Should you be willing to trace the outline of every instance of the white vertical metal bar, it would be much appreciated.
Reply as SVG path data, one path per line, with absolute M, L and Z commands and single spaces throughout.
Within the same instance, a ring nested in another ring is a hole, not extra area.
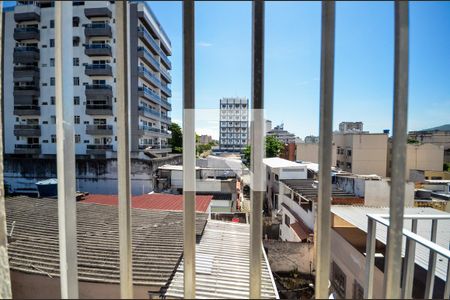
M 183 3 L 183 185 L 184 207 L 183 215 L 184 223 L 184 294 L 185 298 L 191 299 L 195 298 L 196 284 L 195 261 L 196 242 L 195 223 L 195 205 L 196 183 L 195 164 L 196 166 L 195 127 L 195 26 L 195 2 L 192 0 L 185 0 Z
M 430 249 L 428 266 L 426 282 L 424 299 L 429 299 L 433 298 L 433 294 L 435 278 L 435 272 L 437 256 L 437 253 L 431 249 Z M 435 243 L 436 242 L 437 234 L 437 228 L 438 222 L 437 218 L 432 220 L 431 235 L 431 242 Z
M 12 299 L 8 254 L 7 251 L 7 229 L 6 224 L 5 201 L 5 196 L 3 172 L 4 165 L 3 162 L 3 115 L 2 111 L 3 105 L 3 93 L 0 92 L 0 278 L 2 279 L 2 284 L 0 284 L 0 299 Z M 3 78 L 3 58 L 3 1 L 0 4 L 0 78 Z M 0 91 L 2 90 L 2 80 L 0 80 Z
M 264 1 L 258 0 L 254 0 L 252 4 L 252 91 L 251 95 L 252 107 L 252 121 L 251 173 L 251 218 L 250 223 L 251 227 L 250 234 L 250 289 L 249 296 L 252 300 L 261 298 L 261 270 L 262 248 L 262 212 L 265 190 L 265 167 L 263 163 L 263 159 L 265 155 L 264 136 L 265 132 L 264 128 L 265 124 L 264 117 L 264 21 L 265 5 Z
M 365 278 L 364 299 L 373 299 L 373 289 L 374 267 L 375 260 L 376 244 L 376 226 L 377 224 L 375 220 L 369 217 L 368 220 L 367 238 L 366 249 L 366 255 Z
M 406 168 L 407 117 L 408 109 L 408 61 L 409 47 L 408 1 L 395 1 L 395 50 L 394 73 L 394 104 L 393 127 L 392 160 L 391 185 L 390 196 L 390 219 L 388 230 L 384 283 L 385 293 L 385 297 L 397 299 L 401 296 L 400 280 L 402 259 L 401 258 L 404 205 L 405 190 Z
M 73 10 L 71 2 L 55 2 L 55 79 L 56 119 L 57 153 L 58 197 L 59 248 L 60 254 L 60 266 L 61 298 L 78 298 L 77 257 L 76 207 L 76 197 L 75 156 L 73 90 L 73 57 L 72 34 L 72 24 L 66 20 L 72 20 Z
M 408 299 L 412 298 L 412 289 L 414 276 L 415 264 L 415 253 L 416 243 L 413 239 L 407 238 L 406 243 L 405 256 L 404 261 L 403 274 L 402 299 Z M 418 219 L 412 219 L 411 231 L 416 234 L 417 228 Z
M 330 236 L 331 214 L 330 209 L 331 201 L 332 133 L 333 101 L 334 71 L 335 25 L 335 1 L 322 1 L 322 22 L 321 45 L 321 71 L 320 94 L 320 114 L 319 167 L 319 181 L 317 221 L 316 269 L 315 286 L 315 298 L 320 299 L 328 298 L 329 294 L 328 288 L 330 265 Z
M 126 299 L 133 298 L 132 261 L 132 231 L 131 208 L 130 159 L 130 148 L 129 107 L 128 78 L 128 1 L 116 1 L 116 45 L 117 49 L 116 78 L 117 107 L 117 144 L 118 180 L 119 222 L 120 273 L 120 284 L 121 298 Z
M 446 278 L 447 278 L 445 285 L 444 294 L 443 299 L 449 299 L 450 297 L 450 279 L 449 281 L 450 275 L 450 258 L 446 259 L 448 260 L 447 270 L 447 274 Z

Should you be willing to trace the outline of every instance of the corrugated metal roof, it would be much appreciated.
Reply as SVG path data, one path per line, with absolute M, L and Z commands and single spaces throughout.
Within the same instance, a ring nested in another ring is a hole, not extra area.
M 230 299 L 241 299 L 249 297 L 249 238 L 250 226 L 247 224 L 233 223 L 217 221 L 208 221 L 200 242 L 196 248 L 196 298 L 211 299 L 215 298 Z M 278 298 L 278 294 L 276 288 L 270 269 L 267 258 L 264 256 L 262 263 L 262 289 L 261 294 L 262 298 Z M 183 265 L 181 263 L 165 295 L 169 298 L 183 298 Z
M 146 194 L 132 197 L 132 208 L 136 208 L 156 210 L 179 211 L 183 211 L 183 195 L 165 194 L 154 193 L 152 194 Z M 85 196 L 85 200 L 79 201 L 83 203 L 93 203 L 105 205 L 118 205 L 118 199 L 116 195 L 111 195 L 92 194 Z M 196 212 L 207 212 L 213 197 L 212 195 L 196 195 Z
M 367 214 L 389 214 L 389 208 L 383 208 L 359 206 L 345 206 L 333 205 L 331 209 L 332 213 L 336 215 L 367 233 Z M 449 248 L 450 236 L 450 220 L 444 220 L 438 220 L 437 237 L 437 244 L 445 248 Z M 428 271 L 429 250 L 420 244 L 416 244 L 416 250 L 415 263 L 417 264 Z M 405 207 L 405 214 L 416 214 L 439 215 L 449 215 L 448 213 L 431 208 Z M 418 223 L 417 234 L 427 239 L 430 239 L 431 233 L 431 220 L 419 220 Z M 447 264 L 448 264 L 447 260 L 440 255 L 438 255 L 436 265 L 436 275 L 443 280 L 446 281 Z M 383 243 L 386 244 L 387 231 L 385 226 L 378 224 L 376 235 L 377 239 Z M 411 228 L 411 220 L 404 220 L 404 228 L 409 229 Z M 402 255 L 404 255 L 405 249 L 405 238 L 403 238 Z
M 9 263 L 11 269 L 28 273 L 59 277 L 59 257 L 58 212 L 56 199 L 39 199 L 22 196 L 5 199 L 8 233 L 14 221 L 13 241 L 8 244 Z M 183 249 L 183 214 L 179 212 L 138 209 L 132 209 L 133 279 L 135 285 L 144 285 L 154 290 L 165 286 L 173 275 L 181 258 Z M 87 203 L 77 203 L 78 276 L 81 281 L 120 283 L 119 264 L 118 213 L 117 207 Z M 208 214 L 197 214 L 196 231 L 197 235 L 202 235 Z

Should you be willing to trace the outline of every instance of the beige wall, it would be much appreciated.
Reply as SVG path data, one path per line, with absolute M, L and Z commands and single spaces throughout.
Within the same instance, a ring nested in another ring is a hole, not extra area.
M 407 144 L 407 174 L 409 174 L 411 169 L 423 170 L 442 171 L 444 162 L 444 147 L 428 143 L 419 145 L 415 144 Z
M 375 174 L 384 177 L 387 175 L 387 144 L 388 138 L 387 134 L 345 134 L 335 133 L 333 137 L 336 149 L 334 152 L 336 153 L 338 147 L 348 150 L 352 150 L 352 155 L 347 157 L 345 150 L 343 155 L 338 153 L 336 159 L 342 162 L 340 167 L 344 170 L 357 174 L 367 175 L 370 174 Z M 347 163 L 351 163 L 351 168 L 346 167 Z
M 345 299 L 352 299 L 353 295 L 353 290 L 354 280 L 358 281 L 361 286 L 364 287 L 365 269 L 365 256 L 358 251 L 340 235 L 333 229 L 331 231 L 331 244 L 333 248 L 331 252 L 331 262 L 335 262 L 346 275 L 346 292 Z M 383 299 L 383 273 L 376 266 L 374 269 L 374 280 L 373 299 Z M 331 276 L 329 280 L 332 280 Z
M 60 299 L 60 280 L 57 276 L 51 278 L 46 275 L 32 274 L 12 270 L 11 273 L 12 293 L 14 299 Z M 120 299 L 120 285 L 118 284 L 98 283 L 79 281 L 79 298 L 84 299 Z M 143 286 L 134 286 L 134 298 L 139 299 L 148 299 L 149 297 L 148 293 L 149 287 Z
M 300 143 L 296 144 L 296 161 L 300 160 L 315 163 L 319 163 L 319 144 L 317 143 Z M 336 166 L 336 147 L 334 143 L 333 142 L 332 151 L 332 166 Z

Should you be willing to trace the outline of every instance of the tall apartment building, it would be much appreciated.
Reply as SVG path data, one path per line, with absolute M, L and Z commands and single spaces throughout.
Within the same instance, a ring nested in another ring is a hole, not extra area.
M 4 18 L 4 73 L 3 81 L 5 154 L 41 156 L 56 155 L 55 100 L 55 54 L 54 3 L 50 1 L 17 1 L 15 7 L 5 9 Z M 114 1 L 73 1 L 73 20 L 66 20 L 73 23 L 73 52 L 74 118 L 76 155 L 114 157 L 117 149 L 117 137 L 116 114 L 118 99 L 116 95 L 116 55 L 119 50 L 116 46 L 115 6 Z M 131 151 L 138 154 L 146 148 L 156 156 L 165 156 L 170 150 L 168 145 L 171 105 L 170 101 L 171 63 L 168 58 L 171 54 L 171 42 L 148 5 L 144 2 L 130 2 L 129 35 L 130 105 Z
M 279 141 L 285 144 L 295 143 L 298 138 L 292 133 L 286 130 L 284 130 L 284 124 L 276 125 L 273 129 L 269 130 L 266 134 L 268 136 L 272 136 L 276 137 Z
M 231 152 L 239 152 L 248 144 L 249 134 L 248 124 L 249 108 L 249 101 L 245 98 L 224 98 L 220 100 L 220 151 Z

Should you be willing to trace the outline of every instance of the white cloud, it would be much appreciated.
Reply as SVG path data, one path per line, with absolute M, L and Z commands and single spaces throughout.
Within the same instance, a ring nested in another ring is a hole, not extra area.
M 208 42 L 202 41 L 198 43 L 198 46 L 203 47 L 209 47 L 213 46 L 213 44 Z

